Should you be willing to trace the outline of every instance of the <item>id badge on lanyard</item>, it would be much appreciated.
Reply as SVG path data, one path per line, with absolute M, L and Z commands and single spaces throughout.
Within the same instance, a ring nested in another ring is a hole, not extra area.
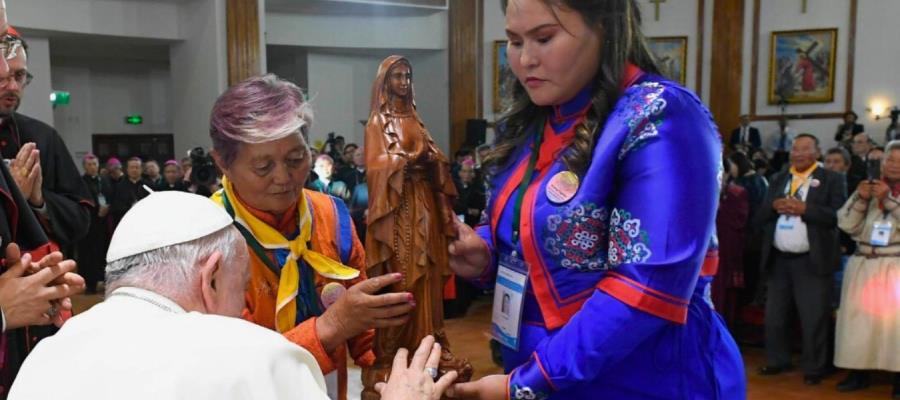
M 494 294 L 492 322 L 492 336 L 503 345 L 514 350 L 518 350 L 520 342 L 520 332 L 524 299 L 527 282 L 527 264 L 514 252 L 510 254 L 505 254 L 500 256 L 497 279 Z
M 888 220 L 883 220 L 881 221 L 877 221 L 874 223 L 870 241 L 871 246 L 876 247 L 883 247 L 888 245 L 891 236 L 892 230 L 892 222 Z

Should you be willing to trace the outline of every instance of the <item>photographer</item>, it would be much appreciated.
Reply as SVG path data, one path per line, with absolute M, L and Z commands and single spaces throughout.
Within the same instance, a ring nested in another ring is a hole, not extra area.
M 185 172 L 185 178 L 187 179 L 188 191 L 205 197 L 209 197 L 220 188 L 218 186 L 218 181 L 220 174 L 214 163 L 212 156 L 201 147 L 196 147 L 189 152 L 190 166 Z
M 894 107 L 890 112 L 890 116 L 891 122 L 886 129 L 885 136 L 885 144 L 889 143 L 891 141 L 899 139 L 898 135 L 900 135 L 900 123 L 898 123 L 898 119 L 900 119 L 900 108 Z
M 900 334 L 900 319 L 887 317 L 896 315 L 900 306 L 896 294 L 896 286 L 891 282 L 900 282 L 900 232 L 897 228 L 900 224 L 900 141 L 888 142 L 883 164 L 874 158 L 867 161 L 868 179 L 860 182 L 854 193 L 838 212 L 838 226 L 858 242 L 857 252 L 848 261 L 843 277 L 840 306 L 837 315 L 836 344 L 834 365 L 851 370 L 850 375 L 836 386 L 841 393 L 858 390 L 869 386 L 869 375 L 867 370 L 885 370 L 894 372 L 893 387 L 893 398 L 900 398 L 900 360 L 896 356 L 900 351 L 900 341 L 895 340 Z
M 864 126 L 857 123 L 858 115 L 852 111 L 847 111 L 844 115 L 844 123 L 840 124 L 838 127 L 834 137 L 835 141 L 842 144 L 846 147 L 848 147 L 854 135 L 865 131 Z
M 323 148 L 320 151 L 321 154 L 329 155 L 333 160 L 337 161 L 342 159 L 343 151 L 345 145 L 345 141 L 344 137 L 339 135 L 336 137 L 334 132 L 330 132 Z

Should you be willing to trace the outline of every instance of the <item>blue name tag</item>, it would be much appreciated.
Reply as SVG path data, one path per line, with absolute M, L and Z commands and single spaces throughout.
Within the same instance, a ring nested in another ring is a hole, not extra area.
M 892 223 L 889 221 L 879 221 L 874 223 L 873 228 L 872 234 L 870 240 L 871 246 L 876 247 L 883 247 L 888 245 L 889 243 L 892 231 Z
M 495 286 L 492 321 L 492 336 L 503 345 L 514 350 L 518 350 L 525 290 L 527 283 L 527 265 L 514 253 L 510 255 L 501 255 L 498 271 L 497 282 Z

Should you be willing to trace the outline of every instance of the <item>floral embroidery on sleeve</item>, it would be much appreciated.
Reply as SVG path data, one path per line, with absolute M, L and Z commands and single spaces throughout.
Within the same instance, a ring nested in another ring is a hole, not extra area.
M 620 150 L 618 160 L 624 159 L 627 154 L 644 146 L 650 138 L 658 136 L 658 127 L 662 122 L 661 116 L 667 104 L 662 95 L 666 87 L 657 82 L 645 82 L 629 90 L 624 108 L 625 112 L 624 119 L 628 123 L 629 131 Z
M 633 218 L 629 212 L 619 209 L 613 209 L 610 219 L 610 226 L 608 260 L 610 268 L 616 267 L 623 264 L 630 263 L 641 263 L 649 259 L 652 253 L 647 243 L 649 242 L 647 231 L 641 229 L 641 219 Z
M 517 400 L 541 400 L 546 399 L 548 395 L 539 391 L 537 392 L 533 391 L 530 387 L 524 386 L 513 385 L 512 389 L 512 399 Z
M 548 217 L 545 229 L 545 250 L 554 257 L 561 257 L 560 265 L 565 268 L 581 271 L 593 271 L 606 269 L 606 244 L 609 230 L 608 225 L 609 214 L 606 208 L 600 207 L 593 203 L 586 203 L 568 207 L 559 214 L 552 214 Z

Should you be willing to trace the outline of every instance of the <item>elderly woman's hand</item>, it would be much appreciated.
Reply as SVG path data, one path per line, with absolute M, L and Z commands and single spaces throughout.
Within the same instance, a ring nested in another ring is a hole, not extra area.
M 391 293 L 376 295 L 380 290 L 393 284 L 401 282 L 404 278 L 402 274 L 395 273 L 368 279 L 353 286 L 322 314 L 316 322 L 316 329 L 319 339 L 326 351 L 331 352 L 339 345 L 369 329 L 397 326 L 406 323 L 409 317 L 408 313 L 413 310 L 416 304 L 412 294 L 407 292 Z
M 396 353 L 390 375 L 386 383 L 377 383 L 375 388 L 384 400 L 439 400 L 444 392 L 457 379 L 457 371 L 451 371 L 435 381 L 429 371 L 437 371 L 441 355 L 441 346 L 435 342 L 433 336 L 426 336 L 421 342 L 408 367 L 407 365 L 408 351 L 402 348 Z

